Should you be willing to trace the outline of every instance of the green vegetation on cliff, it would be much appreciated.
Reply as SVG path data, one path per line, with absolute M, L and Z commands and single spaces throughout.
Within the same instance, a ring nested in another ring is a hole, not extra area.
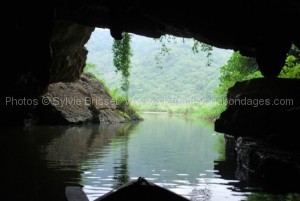
M 214 48 L 210 57 L 211 61 L 211 65 L 207 67 L 207 53 L 200 51 L 196 55 L 192 50 L 194 43 L 192 39 L 187 39 L 177 38 L 170 40 L 164 42 L 167 48 L 170 49 L 168 54 L 161 58 L 161 63 L 158 65 L 155 59 L 161 52 L 161 43 L 150 38 L 132 35 L 132 42 L 131 46 L 133 54 L 131 61 L 132 66 L 131 70 L 129 95 L 130 101 L 139 101 L 144 103 L 149 102 L 162 102 L 166 100 L 186 101 L 196 101 L 211 100 L 216 97 L 213 91 L 219 84 L 219 68 L 225 64 L 231 55 L 232 51 L 223 50 Z M 104 81 L 112 89 L 122 87 L 122 78 L 121 74 L 117 73 L 113 64 L 113 56 L 111 49 L 113 42 L 108 30 L 96 29 L 87 45 L 89 51 L 87 63 L 95 64 L 95 68 L 88 70 Z
M 191 39 L 184 39 L 173 37 L 162 41 L 156 41 L 150 38 L 132 35 L 132 41 L 131 46 L 133 54 L 131 61 L 130 89 L 128 94 L 132 104 L 136 105 L 141 110 L 159 111 L 188 114 L 191 111 L 204 111 L 204 105 L 215 100 L 216 96 L 214 90 L 219 86 L 219 68 L 224 65 L 230 56 L 232 51 L 218 49 L 216 48 L 210 49 L 210 46 L 202 46 Z M 88 64 L 85 70 L 92 73 L 105 82 L 109 88 L 114 89 L 113 91 L 120 95 L 122 83 L 122 75 L 116 72 L 113 62 L 113 55 L 111 51 L 113 40 L 107 30 L 96 29 L 87 45 L 89 51 L 88 58 Z M 162 47 L 168 50 L 167 52 L 162 53 Z M 204 49 L 208 51 L 196 51 Z
M 123 38 L 120 40 L 114 40 L 112 47 L 113 55 L 113 62 L 116 69 L 116 72 L 121 72 L 122 79 L 122 83 L 121 88 L 125 93 L 126 99 L 128 99 L 128 92 L 130 84 L 129 79 L 130 75 L 131 61 L 132 54 L 131 45 L 131 35 L 128 33 L 124 33 L 122 34 Z
M 129 79 L 130 87 L 128 94 L 131 104 L 135 105 L 139 110 L 146 111 L 176 113 L 191 115 L 199 117 L 216 117 L 226 108 L 223 100 L 229 87 L 233 86 L 234 82 L 260 77 L 262 77 L 258 69 L 255 59 L 241 56 L 238 52 L 234 52 L 227 50 L 223 50 L 206 46 L 195 47 L 200 45 L 193 40 L 173 37 L 167 37 L 163 40 L 155 41 L 152 39 L 135 35 L 132 35 L 131 41 L 131 46 L 133 54 L 131 61 L 132 66 Z M 113 56 L 111 49 L 113 42 L 108 30 L 96 29 L 87 45 L 89 51 L 87 64 L 85 71 L 93 73 L 98 78 L 104 81 L 111 90 L 111 95 L 117 99 L 126 99 L 119 90 L 122 86 L 122 74 L 117 73 L 113 61 Z M 300 78 L 299 50 L 294 47 L 287 58 L 286 64 L 279 76 L 284 78 Z M 210 51 L 196 51 L 202 49 Z
M 221 73 L 220 78 L 220 85 L 216 92 L 221 96 L 225 96 L 228 89 L 233 86 L 236 82 L 256 78 L 262 77 L 262 75 L 258 69 L 258 67 L 254 58 L 244 57 L 238 52 L 234 52 L 228 61 L 226 65 L 222 66 L 220 70 Z M 294 45 L 287 57 L 285 65 L 279 75 L 280 78 L 300 78 L 300 56 L 299 51 Z

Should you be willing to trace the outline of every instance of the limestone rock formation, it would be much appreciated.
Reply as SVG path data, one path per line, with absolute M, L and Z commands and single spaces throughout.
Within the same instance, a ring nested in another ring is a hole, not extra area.
M 54 25 L 55 27 L 52 39 L 51 38 L 52 58 L 53 58 L 52 65 L 50 71 L 50 83 L 61 82 L 73 82 L 78 80 L 84 68 L 88 52 L 84 46 L 89 39 L 91 34 L 94 30 L 94 27 L 90 27 L 82 25 L 66 20 L 57 20 Z
M 292 79 L 260 78 L 236 83 L 233 87 L 228 90 L 227 99 L 227 108 L 215 122 L 215 130 L 219 132 L 225 133 L 226 140 L 232 143 L 226 143 L 226 146 L 231 145 L 227 150 L 234 150 L 234 155 L 238 156 L 235 160 L 238 164 L 236 168 L 235 177 L 242 182 L 246 182 L 252 186 L 260 186 L 270 188 L 265 190 L 281 191 L 295 189 L 292 181 L 298 181 L 300 177 L 300 149 L 298 143 L 298 136 L 300 108 L 300 101 L 299 97 L 300 89 L 300 79 Z M 229 163 L 225 163 L 220 166 L 227 167 Z
M 252 138 L 241 137 L 237 139 L 236 152 L 237 150 L 237 160 L 239 165 L 236 172 L 236 175 L 239 180 L 249 183 L 253 183 L 253 181 L 259 181 L 261 186 L 267 190 L 271 191 L 284 192 L 285 190 L 292 191 L 290 190 L 297 191 L 298 187 L 293 184 L 298 181 L 300 177 L 300 154 L 294 150 L 288 150 L 275 147 L 271 144 L 265 141 L 262 141 Z
M 54 124 L 71 124 L 94 123 L 106 124 L 109 123 L 120 123 L 131 120 L 139 120 L 142 118 L 137 118 L 131 119 L 129 114 L 117 107 L 117 101 L 113 100 L 104 87 L 89 74 L 82 74 L 78 82 L 61 82 L 50 84 L 48 88 L 48 92 L 42 96 L 40 107 L 38 108 L 38 112 L 41 123 Z M 139 115 L 133 113 L 137 116 Z
M 233 87 L 228 90 L 227 101 L 227 108 L 215 122 L 215 130 L 219 132 L 226 133 L 237 137 L 240 136 L 255 136 L 260 138 L 264 138 L 275 135 L 282 135 L 289 136 L 294 135 L 294 131 L 298 129 L 298 119 L 300 112 L 300 100 L 298 95 L 300 92 L 300 79 L 294 79 L 259 78 L 260 79 L 255 79 L 236 83 Z

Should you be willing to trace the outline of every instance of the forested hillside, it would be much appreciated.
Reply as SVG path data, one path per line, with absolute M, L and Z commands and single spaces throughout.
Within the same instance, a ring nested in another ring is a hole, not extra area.
M 162 43 L 149 38 L 133 35 L 131 45 L 133 52 L 129 96 L 131 100 L 145 102 L 149 101 L 162 102 L 166 101 L 168 102 L 201 101 L 215 98 L 214 90 L 219 86 L 219 79 L 220 73 L 219 68 L 225 64 L 231 55 L 232 51 L 214 48 L 208 63 L 207 52 L 200 52 L 196 54 L 192 52 L 193 42 L 191 39 L 186 39 L 178 38 L 169 41 L 167 40 L 164 41 L 170 50 L 169 54 L 163 57 L 160 54 Z M 107 86 L 113 89 L 120 86 L 121 75 L 115 73 L 115 68 L 113 65 L 112 46 L 113 40 L 108 30 L 96 29 L 86 46 L 89 51 L 87 63 L 91 64 L 95 64 L 95 68 L 90 66 L 89 71 L 91 71 L 99 78 L 105 82 Z M 157 58 L 160 58 L 161 63 L 157 63 Z

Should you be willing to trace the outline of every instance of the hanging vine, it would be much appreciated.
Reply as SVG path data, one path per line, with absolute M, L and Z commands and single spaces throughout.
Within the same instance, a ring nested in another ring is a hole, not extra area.
M 172 42 L 176 43 L 176 37 L 171 35 L 163 35 L 158 39 L 154 39 L 155 41 L 159 41 L 161 43 L 161 47 L 160 52 L 155 55 L 155 59 L 157 66 L 159 66 L 161 68 L 163 67 L 162 62 L 163 58 L 170 54 L 171 48 L 169 48 L 167 44 L 170 44 Z
M 133 54 L 131 48 L 131 35 L 128 33 L 123 33 L 122 36 L 123 38 L 120 40 L 114 40 L 112 48 L 113 54 L 113 61 L 114 65 L 116 68 L 116 72 L 121 72 L 122 78 L 122 84 L 121 88 L 125 93 L 126 98 L 128 101 L 128 93 L 129 87 L 130 85 L 129 80 L 131 65 L 131 57 Z
M 204 43 L 202 43 L 195 39 L 193 39 L 193 45 L 192 50 L 194 54 L 199 53 L 199 49 L 200 47 L 200 51 L 205 52 L 207 53 L 206 58 L 207 56 L 207 61 L 206 66 L 210 66 L 212 61 L 211 57 L 213 48 L 212 46 Z
M 161 47 L 160 51 L 155 57 L 156 64 L 161 68 L 162 68 L 162 61 L 165 56 L 170 55 L 171 49 L 172 48 L 168 47 L 168 44 L 174 43 L 178 42 L 177 41 L 175 36 L 168 35 L 164 35 L 159 38 L 160 39 L 155 39 L 155 41 L 159 41 L 161 43 Z M 206 66 L 210 66 L 212 61 L 211 57 L 213 49 L 213 46 L 197 41 L 199 40 L 193 39 L 193 41 L 192 52 L 195 54 L 199 53 L 199 51 L 208 53 L 207 54 L 206 57 L 207 57 L 207 61 Z M 183 37 L 182 39 L 182 43 L 185 43 L 185 41 Z
M 113 54 L 113 63 L 116 68 L 116 72 L 121 72 L 122 78 L 122 83 L 121 88 L 125 93 L 126 98 L 128 101 L 128 93 L 130 85 L 129 79 L 130 75 L 131 65 L 131 58 L 133 54 L 131 47 L 131 38 L 132 36 L 128 33 L 122 33 L 122 40 L 114 40 L 112 48 Z M 176 37 L 169 35 L 163 35 L 158 41 L 162 44 L 160 52 L 155 58 L 156 62 L 158 66 L 162 67 L 162 60 L 165 56 L 169 55 L 171 50 L 168 46 L 171 42 L 176 43 Z M 207 66 L 210 66 L 211 62 L 211 58 L 213 47 L 209 45 L 205 44 L 193 39 L 193 43 L 192 50 L 196 55 L 199 51 L 206 52 L 208 60 L 207 62 Z M 184 43 L 184 38 L 182 42 Z

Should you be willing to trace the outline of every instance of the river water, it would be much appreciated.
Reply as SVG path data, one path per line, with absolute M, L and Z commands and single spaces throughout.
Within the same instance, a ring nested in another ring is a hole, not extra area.
M 299 194 L 273 194 L 262 192 L 259 188 L 241 187 L 240 182 L 235 179 L 235 165 L 226 165 L 223 135 L 214 133 L 212 124 L 198 120 L 185 119 L 184 117 L 153 114 L 146 114 L 143 122 L 131 124 L 68 126 L 45 126 L 22 128 L 6 128 L 1 136 L 1 147 L 3 182 L 5 186 L 5 191 L 12 200 L 44 201 L 65 201 L 64 191 L 66 186 L 81 186 L 89 199 L 93 200 L 109 191 L 113 188 L 130 180 L 141 176 L 154 183 L 169 189 L 194 201 L 220 201 L 225 200 L 236 201 L 245 200 L 249 201 L 268 200 L 299 200 Z

